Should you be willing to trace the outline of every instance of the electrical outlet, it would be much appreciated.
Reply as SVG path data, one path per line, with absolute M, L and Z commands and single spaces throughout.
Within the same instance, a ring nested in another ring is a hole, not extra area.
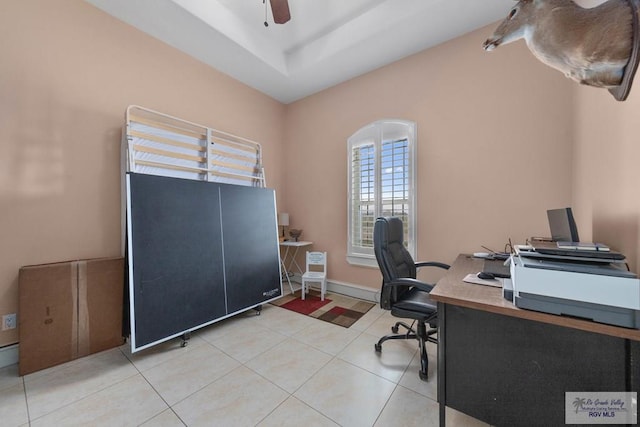
M 17 325 L 17 320 L 16 315 L 14 312 L 13 314 L 9 314 L 5 315 L 2 316 L 2 331 L 6 330 L 15 329 Z

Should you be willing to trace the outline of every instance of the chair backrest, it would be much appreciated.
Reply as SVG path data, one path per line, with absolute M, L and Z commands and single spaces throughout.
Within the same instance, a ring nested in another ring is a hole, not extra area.
M 391 287 L 385 285 L 396 278 L 416 278 L 416 271 L 415 262 L 406 248 L 403 243 L 404 237 L 403 223 L 398 217 L 381 217 L 376 220 L 374 227 L 374 250 L 375 256 L 383 277 L 380 305 L 384 309 L 390 309 L 392 304 L 404 293 L 410 288 L 407 286 Z
M 306 272 L 314 271 L 318 272 L 319 271 L 326 273 L 326 252 L 312 251 L 306 251 Z

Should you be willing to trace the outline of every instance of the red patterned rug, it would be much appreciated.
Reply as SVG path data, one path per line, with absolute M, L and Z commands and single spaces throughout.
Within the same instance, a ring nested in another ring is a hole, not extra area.
M 309 315 L 317 310 L 321 308 L 325 305 L 330 303 L 333 301 L 325 297 L 325 300 L 322 302 L 320 297 L 309 295 L 307 295 L 304 300 L 298 297 L 280 306 L 282 307 L 302 314 Z
M 300 299 L 300 291 L 298 290 L 293 295 L 289 294 L 284 296 L 276 301 L 272 302 L 273 304 L 292 311 L 348 328 L 370 310 L 375 304 L 373 303 L 337 294 L 330 293 L 326 293 L 324 302 L 320 300 L 320 292 L 312 290 L 305 296 L 305 300 Z

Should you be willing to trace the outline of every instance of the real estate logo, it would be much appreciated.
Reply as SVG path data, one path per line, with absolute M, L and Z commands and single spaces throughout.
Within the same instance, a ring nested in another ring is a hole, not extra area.
M 565 424 L 637 424 L 637 392 L 565 392 Z

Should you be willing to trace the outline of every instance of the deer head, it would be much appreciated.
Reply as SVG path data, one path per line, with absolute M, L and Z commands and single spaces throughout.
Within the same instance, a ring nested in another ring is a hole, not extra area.
M 506 19 L 499 25 L 491 37 L 490 37 L 483 43 L 483 47 L 486 51 L 490 51 L 503 44 L 507 44 L 525 37 L 527 31 L 530 31 L 533 24 L 533 19 L 535 15 L 535 6 L 533 0 L 520 0 L 509 12 Z
M 565 76 L 579 83 L 596 87 L 608 88 L 617 100 L 623 100 L 628 92 L 640 58 L 640 54 L 633 54 L 633 61 L 631 61 L 633 51 L 640 52 L 640 32 L 638 22 L 640 0 L 608 0 L 593 8 L 583 8 L 572 0 L 519 0 L 489 38 L 482 44 L 485 51 L 491 51 L 500 46 L 523 38 L 529 50 L 543 63 L 562 72 Z

